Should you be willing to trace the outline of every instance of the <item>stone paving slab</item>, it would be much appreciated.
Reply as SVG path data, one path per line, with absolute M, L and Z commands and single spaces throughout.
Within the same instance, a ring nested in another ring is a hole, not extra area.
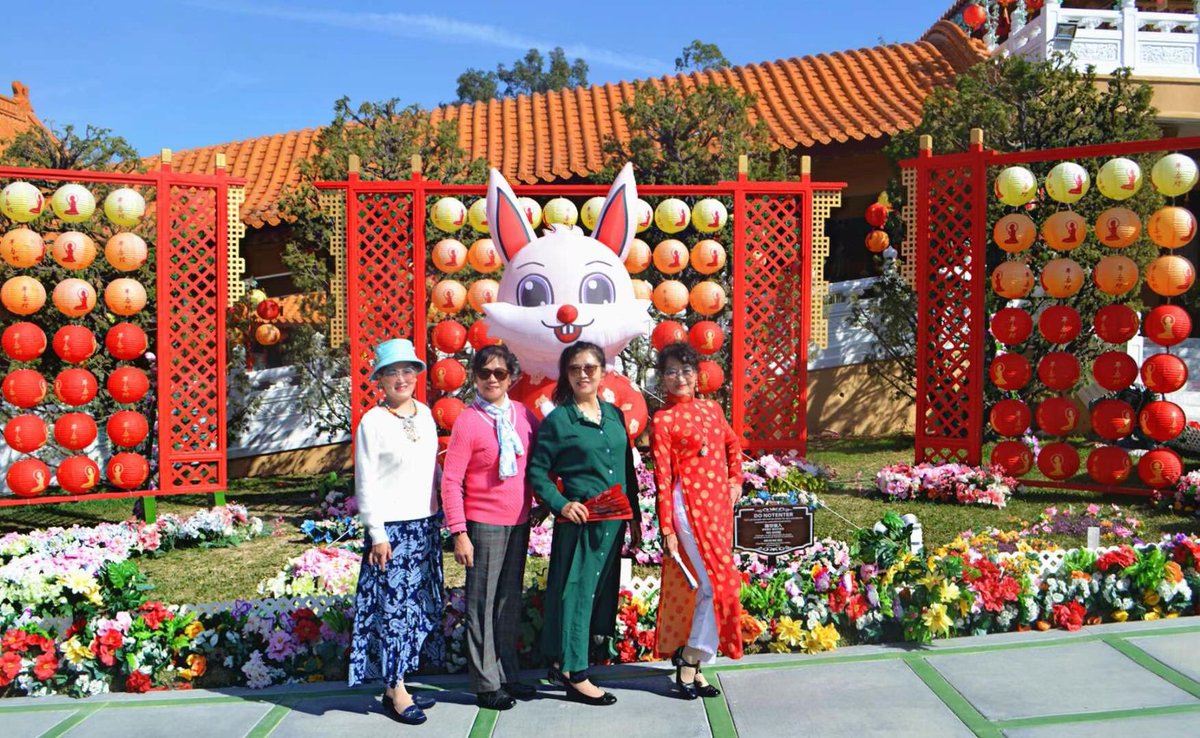
M 927 661 L 989 720 L 1001 720 L 1196 703 L 1195 698 L 1142 668 L 1103 642 L 1090 641 L 1043 648 L 1033 648 L 928 657 Z
M 720 677 L 738 734 L 743 737 L 805 735 L 833 738 L 864 738 L 870 736 L 970 736 L 974 735 L 902 660 L 861 663 L 830 664 L 819 667 L 782 668 L 721 673 Z
M 500 713 L 492 738 L 527 738 L 532 735 L 583 738 L 710 738 L 711 734 L 702 700 L 688 701 L 669 697 L 672 681 L 663 675 L 608 681 L 599 673 L 595 683 L 617 696 L 618 704 L 606 707 L 595 707 L 567 701 L 563 687 L 541 687 L 538 698 L 520 703 L 511 710 Z
M 72 737 L 83 736 L 90 738 L 178 738 L 239 738 L 246 735 L 273 706 L 268 703 L 243 702 L 215 705 L 181 705 L 124 709 L 100 709 L 69 730 L 65 735 Z
M 76 712 L 75 710 L 52 710 L 54 711 L 26 712 L 6 714 L 0 719 L 2 733 L 9 738 L 35 738 L 41 735 L 60 722 L 66 719 Z
M 1183 736 L 1196 734 L 1200 716 L 1195 713 L 1178 714 L 1132 718 L 1118 720 L 1086 722 L 1071 724 L 1056 724 L 1029 728 L 1011 729 L 1003 731 L 1004 735 L 1014 738 L 1130 738 L 1134 736 L 1174 735 Z
M 437 693 L 438 704 L 426 712 L 428 719 L 422 726 L 409 726 L 398 724 L 382 711 L 379 695 L 370 693 L 309 699 L 292 706 L 292 711 L 282 720 L 271 734 L 271 738 L 329 738 L 333 736 L 352 736 L 356 738 L 394 737 L 402 727 L 406 733 L 450 738 L 468 735 L 477 713 L 472 695 L 461 693 Z
M 1157 660 L 1196 681 L 1200 681 L 1200 633 L 1179 633 L 1181 634 L 1136 638 L 1128 638 L 1127 642 L 1146 652 Z

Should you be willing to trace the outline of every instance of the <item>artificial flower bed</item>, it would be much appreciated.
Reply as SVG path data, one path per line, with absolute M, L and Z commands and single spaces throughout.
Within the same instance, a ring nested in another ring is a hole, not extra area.
M 1200 516 L 1200 470 L 1195 470 L 1179 478 L 1174 490 L 1155 491 L 1154 499 L 1160 506 L 1172 509 L 1174 512 Z
M 1008 476 L 998 467 L 977 467 L 961 464 L 936 464 L 922 463 L 917 465 L 899 464 L 887 466 L 880 470 L 876 477 L 876 496 L 893 500 L 924 500 L 965 504 L 977 504 L 1003 508 L 1018 486 L 1017 480 Z

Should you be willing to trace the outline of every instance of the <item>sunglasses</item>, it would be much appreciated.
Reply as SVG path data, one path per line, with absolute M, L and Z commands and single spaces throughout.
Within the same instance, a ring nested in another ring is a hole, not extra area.
M 600 368 L 600 365 L 596 364 L 585 364 L 583 365 L 571 365 L 567 366 L 569 374 L 576 375 L 584 374 L 590 377 L 595 375 Z
M 508 370 L 500 368 L 490 369 L 484 368 L 476 371 L 475 376 L 480 379 L 487 381 L 493 378 L 502 382 L 509 378 L 510 374 Z
M 381 370 L 378 375 L 387 378 L 393 378 L 399 376 L 408 379 L 415 378 L 419 370 L 410 366 L 404 366 L 400 367 L 392 366 Z

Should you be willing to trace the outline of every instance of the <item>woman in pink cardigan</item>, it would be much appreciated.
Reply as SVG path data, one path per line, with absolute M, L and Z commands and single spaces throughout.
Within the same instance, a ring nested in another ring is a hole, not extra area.
M 526 482 L 526 467 L 537 426 L 537 420 L 525 406 L 511 401 L 507 394 L 517 372 L 516 358 L 507 347 L 490 345 L 476 352 L 471 365 L 477 398 L 455 421 L 444 462 L 441 493 L 445 521 L 454 538 L 455 560 L 466 568 L 468 658 L 472 684 L 480 707 L 501 710 L 512 708 L 516 698 L 530 698 L 536 693 L 535 687 L 518 682 L 517 645 L 524 569 L 528 547 L 531 488 Z

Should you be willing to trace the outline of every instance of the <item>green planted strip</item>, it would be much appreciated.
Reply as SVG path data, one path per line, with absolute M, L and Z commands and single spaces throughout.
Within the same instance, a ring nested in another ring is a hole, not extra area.
M 1122 638 L 1110 636 L 1101 639 L 1107 644 L 1143 668 L 1153 673 L 1157 676 L 1195 697 L 1200 698 L 1200 683 L 1163 663 L 1138 647 Z
M 1104 721 L 1172 715 L 1173 714 L 1200 713 L 1200 704 L 1139 708 L 1108 711 L 1095 711 L 1049 716 L 1014 719 L 994 722 L 994 726 L 1004 730 L 1021 728 Z
M 99 710 L 104 709 L 104 704 L 89 708 L 85 707 L 57 724 L 43 734 L 40 738 L 56 738 L 64 734 Z M 63 709 L 61 704 L 56 707 Z
M 495 710 L 485 709 L 481 709 L 477 711 L 476 717 L 471 727 L 468 738 L 490 738 L 494 730 L 499 717 L 499 712 Z
M 264 738 L 270 734 L 289 713 L 292 709 L 286 704 L 275 704 L 267 714 L 263 716 L 247 734 L 247 738 Z
M 723 692 L 718 697 L 702 699 L 711 732 L 713 738 L 736 738 L 737 733 L 730 708 L 726 700 L 727 694 L 725 690 L 725 685 L 721 684 L 719 674 L 717 680 Z
M 903 658 L 906 664 L 945 705 L 977 736 L 992 738 L 1001 738 L 1002 732 L 986 718 L 935 669 L 920 656 L 908 655 Z

